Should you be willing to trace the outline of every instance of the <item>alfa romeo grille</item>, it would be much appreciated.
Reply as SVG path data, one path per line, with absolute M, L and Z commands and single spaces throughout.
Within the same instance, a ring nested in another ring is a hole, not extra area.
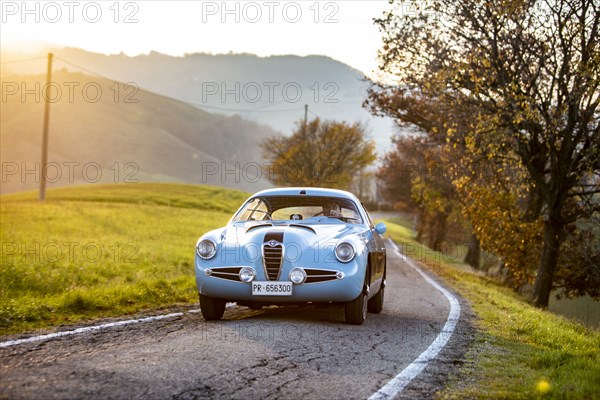
M 273 246 L 267 243 L 262 245 L 263 253 L 263 262 L 266 272 L 267 276 L 269 280 L 277 280 L 279 276 L 282 262 L 283 254 L 283 245 L 279 243 Z

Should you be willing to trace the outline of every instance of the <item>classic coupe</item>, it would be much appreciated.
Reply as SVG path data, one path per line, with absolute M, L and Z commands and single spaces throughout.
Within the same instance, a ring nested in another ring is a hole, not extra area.
M 346 191 L 318 188 L 278 188 L 259 192 L 250 197 L 239 209 L 225 227 L 208 232 L 196 242 L 195 273 L 201 313 L 206 320 L 218 320 L 223 316 L 226 303 L 232 302 L 255 309 L 268 305 L 292 305 L 313 304 L 344 305 L 346 323 L 360 325 L 365 321 L 367 312 L 380 313 L 383 307 L 386 272 L 386 250 L 382 236 L 386 229 L 383 223 L 375 225 L 368 213 L 356 196 Z

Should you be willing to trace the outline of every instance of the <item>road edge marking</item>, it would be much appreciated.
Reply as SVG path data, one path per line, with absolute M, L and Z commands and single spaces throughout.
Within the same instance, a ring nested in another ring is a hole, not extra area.
M 459 320 L 461 311 L 460 304 L 457 298 L 433 279 L 422 271 L 412 260 L 402 253 L 396 244 L 390 240 L 396 254 L 404 261 L 424 278 L 427 282 L 444 295 L 450 304 L 450 309 L 447 320 L 439 334 L 426 350 L 421 353 L 416 359 L 375 393 L 369 397 L 369 400 L 374 400 L 391 399 L 401 392 L 408 384 L 426 368 L 429 363 L 436 358 L 439 353 L 445 346 L 449 340 Z
M 35 336 L 19 339 L 0 342 L 0 348 L 4 348 L 26 343 L 49 340 L 61 337 L 73 335 L 120 326 L 124 326 L 132 324 L 147 322 L 183 316 L 183 312 L 147 317 L 137 319 L 118 321 L 97 325 L 79 328 L 72 330 L 42 335 Z
M 136 319 L 125 320 L 85 327 L 78 328 L 73 330 L 58 332 L 19 339 L 5 341 L 0 343 L 0 348 L 10 347 L 22 344 L 49 340 L 67 336 L 75 335 L 98 330 L 113 328 L 113 327 L 130 325 L 140 323 L 150 322 L 183 316 L 186 312 L 180 312 L 147 317 Z M 187 311 L 188 314 L 200 313 L 200 309 L 192 309 L 192 310 Z M 235 306 L 235 303 L 227 303 L 226 307 L 230 308 Z

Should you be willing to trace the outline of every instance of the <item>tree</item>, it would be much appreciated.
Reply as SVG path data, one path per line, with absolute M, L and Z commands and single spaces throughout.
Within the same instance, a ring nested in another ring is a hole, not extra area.
M 407 211 L 416 210 L 418 206 L 412 194 L 412 182 L 413 176 L 424 163 L 424 157 L 419 144 L 422 138 L 418 137 L 406 137 L 398 135 L 392 138 L 393 148 L 384 154 L 381 164 L 376 173 L 376 177 L 378 181 L 378 187 L 383 198 L 391 204 L 395 209 Z
M 587 294 L 596 299 L 600 298 L 600 257 L 600 222 L 596 216 L 595 220 L 580 221 L 576 224 L 571 224 L 567 226 L 567 236 L 565 240 L 564 250 L 561 253 L 560 265 L 565 267 L 557 269 L 556 280 L 559 286 L 564 288 L 560 294 L 570 298 L 582 296 Z
M 600 190 L 596 177 L 600 176 L 600 114 L 598 108 L 600 100 L 600 39 L 598 31 L 600 20 L 600 5 L 592 0 L 522 0 L 493 2 L 485 0 L 438 0 L 423 2 L 426 12 L 406 13 L 403 5 L 376 21 L 383 33 L 384 46 L 380 54 L 382 70 L 397 77 L 396 90 L 411 100 L 442 105 L 449 110 L 450 121 L 438 133 L 451 139 L 458 127 L 465 128 L 460 136 L 465 145 L 463 158 L 504 167 L 503 175 L 521 177 L 511 181 L 524 191 L 522 196 L 504 200 L 517 205 L 529 199 L 523 219 L 534 224 L 539 218 L 542 225 L 541 251 L 535 276 L 533 303 L 541 308 L 547 306 L 561 252 L 561 245 L 567 236 L 567 227 L 580 219 L 599 212 L 598 202 L 591 200 Z M 458 125 L 451 119 L 465 109 L 473 112 L 467 123 Z M 383 88 L 384 98 L 391 98 L 388 88 Z M 500 213 L 498 218 L 510 218 Z M 470 192 L 468 184 L 463 189 Z
M 440 146 L 434 142 L 429 141 L 425 134 L 407 136 L 397 136 L 393 138 L 394 148 L 385 154 L 381 165 L 377 172 L 377 177 L 379 181 L 382 195 L 398 209 L 417 213 L 416 229 L 417 233 L 416 239 L 425 243 L 431 248 L 438 251 L 442 251 L 442 246 L 446 241 L 452 215 L 457 210 L 456 193 L 450 179 L 445 170 Z
M 376 160 L 375 145 L 368 137 L 364 127 L 358 123 L 350 124 L 334 121 L 322 121 L 317 117 L 305 126 L 299 122 L 296 129 L 290 137 L 276 136 L 269 138 L 262 143 L 264 157 L 268 160 L 269 168 L 268 172 L 270 180 L 275 184 L 283 186 L 307 186 L 328 187 L 348 189 L 354 177 L 359 175 L 364 168 Z
M 398 137 L 394 140 L 395 148 L 386 155 L 379 175 L 386 175 L 383 187 L 402 204 L 406 204 L 402 193 L 408 193 L 412 200 L 409 206 L 418 211 L 417 240 L 422 240 L 430 247 L 440 251 L 442 242 L 446 240 L 446 232 L 451 218 L 457 222 L 460 198 L 452 186 L 453 169 L 459 162 L 464 143 L 457 140 L 448 141 L 447 132 L 450 125 L 458 138 L 463 137 L 476 112 L 466 106 L 457 108 L 435 97 L 428 97 L 423 90 L 403 85 L 376 85 L 369 92 L 369 96 L 364 105 L 375 115 L 392 117 L 398 126 L 408 131 L 417 129 L 421 136 Z M 468 251 L 464 261 L 477 269 L 480 263 L 480 243 L 468 219 L 454 224 L 460 226 L 459 231 L 470 230 Z

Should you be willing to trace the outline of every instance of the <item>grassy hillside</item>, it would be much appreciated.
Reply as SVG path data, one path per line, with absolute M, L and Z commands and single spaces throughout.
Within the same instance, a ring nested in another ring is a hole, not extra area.
M 59 70 L 53 74 L 52 101 L 50 109 L 49 160 L 55 166 L 49 170 L 50 186 L 62 186 L 73 183 L 96 182 L 110 183 L 144 181 L 204 183 L 251 191 L 268 186 L 267 181 L 254 179 L 257 167 L 245 168 L 248 163 L 260 163 L 262 159 L 259 144 L 264 138 L 276 134 L 272 129 L 234 116 L 230 117 L 208 113 L 176 100 L 97 77 Z M 2 74 L 3 96 L 0 123 L 0 156 L 3 162 L 3 179 L 0 194 L 36 188 L 39 179 L 45 79 L 45 75 L 10 75 Z M 241 173 L 231 173 L 223 178 L 221 171 L 235 171 L 237 166 Z M 16 173 L 4 176 L 10 166 L 16 169 Z M 211 164 L 208 174 L 207 163 Z
M 491 279 L 469 272 L 470 268 L 457 261 L 454 257 L 435 252 L 414 241 L 414 235 L 407 222 L 400 219 L 385 220 L 388 227 L 388 234 L 414 259 L 426 265 L 443 278 L 445 282 L 469 301 L 478 318 L 475 322 L 480 331 L 468 352 L 462 368 L 457 368 L 448 387 L 435 397 L 441 399 L 462 399 L 466 398 L 487 399 L 600 399 L 600 333 L 563 317 L 533 307 L 513 291 L 496 283 Z
M 36 192 L 1 196 L 0 204 L 2 255 L 0 274 L 0 328 L 3 333 L 17 332 L 47 326 L 73 322 L 92 317 L 120 315 L 150 308 L 197 301 L 193 275 L 194 246 L 197 238 L 207 231 L 224 225 L 248 195 L 241 192 L 212 187 L 170 184 L 122 184 L 63 188 L 49 190 L 46 203 L 37 202 Z

